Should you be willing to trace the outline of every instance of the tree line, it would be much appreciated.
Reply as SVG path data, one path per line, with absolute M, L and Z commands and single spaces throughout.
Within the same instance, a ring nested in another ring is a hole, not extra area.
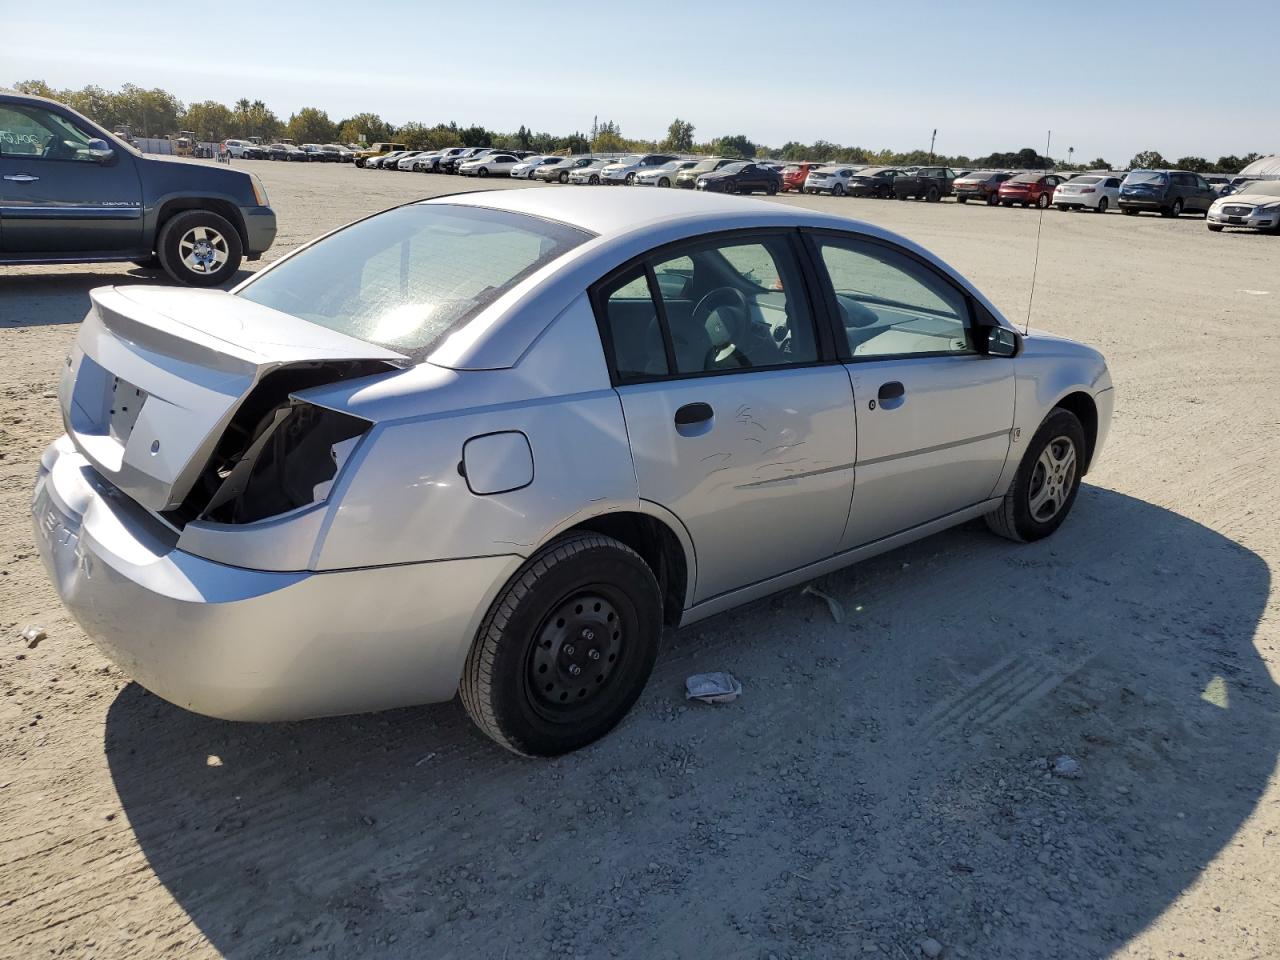
M 756 143 L 743 134 L 726 135 L 703 141 L 696 140 L 694 124 L 675 118 L 661 141 L 625 137 L 616 122 L 594 120 L 590 131 L 561 135 L 535 131 L 523 125 L 513 133 L 496 132 L 479 125 L 461 126 L 455 122 L 430 124 L 410 122 L 397 126 L 368 111 L 334 121 L 322 108 L 304 107 L 283 120 L 260 100 L 241 99 L 229 106 L 210 99 L 186 105 L 166 90 L 126 84 L 114 92 L 91 84 L 81 89 L 55 89 L 40 79 L 15 83 L 17 91 L 58 100 L 112 130 L 127 126 L 135 136 L 164 137 L 188 129 L 207 142 L 256 136 L 270 142 L 285 136 L 299 143 L 366 143 L 396 141 L 410 149 L 427 150 L 458 146 L 529 150 L 545 153 L 612 153 L 658 151 L 747 158 L 766 157 L 792 161 L 813 160 L 855 164 L 898 165 L 943 164 L 958 168 L 1055 169 L 1059 170 L 1114 169 L 1101 157 L 1079 164 L 1053 160 L 1030 148 L 978 157 L 938 154 L 923 150 L 903 152 L 843 145 L 822 139 L 808 144 L 790 140 L 779 147 Z M 1193 155 L 1168 161 L 1156 150 L 1144 150 L 1132 158 L 1126 168 L 1176 168 L 1202 173 L 1236 173 L 1261 155 L 1223 156 L 1214 161 Z

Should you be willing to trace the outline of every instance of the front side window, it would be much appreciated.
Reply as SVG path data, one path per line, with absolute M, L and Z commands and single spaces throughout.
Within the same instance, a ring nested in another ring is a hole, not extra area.
M 804 289 L 803 278 L 788 237 L 780 235 L 696 242 L 667 248 L 598 293 L 597 304 L 611 344 L 613 366 L 620 383 L 671 375 L 690 375 L 767 368 L 817 361 L 818 353 L 813 314 Z
M 822 261 L 832 284 L 849 353 L 854 359 L 922 355 L 968 354 L 974 352 L 968 323 L 969 307 L 964 294 L 916 260 L 890 247 L 857 239 L 820 237 L 818 243 Z
M 412 204 L 361 221 L 326 238 L 247 283 L 239 296 L 371 343 L 421 357 L 445 337 L 536 270 L 589 239 L 591 234 L 570 226 L 521 214 L 451 204 Z
M 34 159 L 97 162 L 89 152 L 89 143 L 96 138 L 57 114 L 42 108 L 22 105 L 0 105 L 0 156 L 19 156 Z

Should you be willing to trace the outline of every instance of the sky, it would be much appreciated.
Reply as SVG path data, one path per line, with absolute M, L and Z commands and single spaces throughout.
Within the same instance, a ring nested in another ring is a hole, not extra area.
M 617 123 L 625 137 L 660 139 L 675 116 L 693 123 L 698 141 L 738 132 L 767 145 L 822 139 L 874 149 L 927 149 L 935 127 L 939 154 L 976 156 L 1030 146 L 1042 151 L 1051 130 L 1051 155 L 1085 162 L 1099 156 L 1121 166 L 1139 150 L 1156 149 L 1168 158 L 1280 152 L 1279 0 L 1235 0 L 1224 9 L 1216 2 L 1130 0 L 1071 4 L 841 0 L 825 4 L 726 0 L 702 3 L 534 0 L 431 3 L 414 0 L 271 2 L 206 6 L 137 0 L 122 5 L 68 0 L 42 5 L 0 0 L 0 85 L 40 78 L 57 88 L 135 84 L 168 89 L 184 101 L 262 99 L 284 120 L 301 106 L 319 106 L 334 120 L 369 110 L 392 122 L 479 124 L 498 131 L 588 132 L 596 116 Z

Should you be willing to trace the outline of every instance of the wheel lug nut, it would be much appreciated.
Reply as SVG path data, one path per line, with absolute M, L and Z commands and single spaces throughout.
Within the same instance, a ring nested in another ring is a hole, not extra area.
M 600 660 L 600 652 L 596 649 L 592 648 L 588 653 L 588 657 L 592 660 Z
M 581 638 L 585 641 L 589 642 L 594 640 L 594 631 L 588 628 L 584 628 L 581 634 Z
M 581 672 L 581 668 L 576 664 L 571 664 L 568 668 L 568 672 L 573 676 L 578 676 Z

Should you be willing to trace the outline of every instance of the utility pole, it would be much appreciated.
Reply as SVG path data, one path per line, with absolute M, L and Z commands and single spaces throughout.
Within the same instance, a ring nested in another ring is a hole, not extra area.
M 936 128 L 932 130 L 929 160 L 930 164 L 932 164 L 934 159 L 934 148 L 936 140 L 937 129 Z
M 1073 161 L 1074 147 L 1068 147 L 1068 162 L 1069 166 L 1073 165 Z

